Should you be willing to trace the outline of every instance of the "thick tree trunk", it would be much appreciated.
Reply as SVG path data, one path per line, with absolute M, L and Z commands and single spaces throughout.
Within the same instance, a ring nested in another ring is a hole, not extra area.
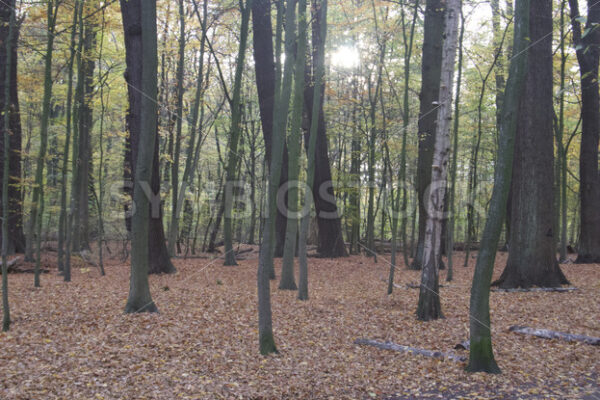
M 145 1 L 142 8 L 141 0 L 122 0 L 121 4 L 126 43 L 127 75 L 131 80 L 133 71 L 140 72 L 137 78 L 141 84 L 133 88 L 129 86 L 130 101 L 133 90 L 137 89 L 141 94 L 139 103 L 130 103 L 128 119 L 139 118 L 139 131 L 130 131 L 132 137 L 137 132 L 137 142 L 133 147 L 135 166 L 133 198 L 137 211 L 133 214 L 131 224 L 132 241 L 130 291 L 125 309 L 125 313 L 158 312 L 157 308 L 151 297 L 148 279 L 149 265 L 152 256 L 149 248 L 150 220 L 152 209 L 150 200 L 147 195 L 149 183 L 153 178 L 153 170 L 156 170 L 157 120 L 156 104 L 157 86 L 156 1 Z M 136 66 L 135 70 L 129 68 Z
M 580 236 L 577 263 L 600 263 L 600 182 L 599 155 L 598 151 L 600 132 L 600 97 L 598 79 L 600 52 L 600 31 L 597 26 L 600 22 L 600 4 L 595 1 L 588 0 L 588 14 L 586 26 L 586 34 L 582 36 L 579 18 L 578 0 L 569 0 L 573 29 L 573 38 L 580 67 L 582 95 L 582 136 L 580 150 L 580 176 L 581 180 L 580 189 L 581 207 L 580 222 Z
M 423 252 L 427 217 L 426 192 L 431 182 L 431 171 L 435 138 L 437 113 L 441 71 L 445 6 L 443 0 L 427 0 L 426 5 L 424 25 L 424 34 L 422 64 L 422 84 L 420 96 L 419 131 L 417 182 L 417 189 L 419 209 L 418 240 L 416 254 L 410 269 L 420 270 L 423 265 Z
M 23 220 L 21 179 L 21 148 L 22 134 L 18 96 L 18 81 L 17 77 L 18 61 L 17 53 L 19 34 L 19 27 L 15 22 L 12 29 L 12 38 L 10 50 L 10 65 L 8 65 L 8 57 L 6 42 L 3 38 L 0 43 L 0 110 L 4 110 L 6 104 L 4 95 L 7 81 L 10 101 L 9 106 L 9 143 L 10 147 L 8 172 L 9 176 L 7 196 L 8 196 L 8 220 L 7 251 L 8 255 L 25 252 L 25 239 L 23 231 Z M 6 4 L 0 2 L 0 37 L 9 38 L 9 22 L 12 10 L 16 2 L 12 0 Z M 4 167 L 4 144 L 0 136 L 0 185 L 3 181 Z M 5 128 L 5 114 L 0 112 L 0 130 L 3 134 Z M 6 70 L 10 68 L 10 78 L 6 79 Z M 4 235 L 0 233 L 0 241 Z
M 143 96 L 138 88 L 142 88 L 142 66 L 139 62 L 142 56 L 141 19 L 140 0 L 121 1 L 123 17 L 129 22 L 124 26 L 125 36 L 127 69 L 125 74 L 128 87 L 129 109 L 127 116 L 127 123 L 129 134 L 126 140 L 126 147 L 124 173 L 126 185 L 126 190 L 131 196 L 133 192 L 133 184 L 135 174 L 142 122 L 141 111 Z M 154 142 L 153 161 L 149 192 L 152 197 L 148 235 L 149 249 L 149 274 L 172 273 L 176 271 L 170 260 L 166 245 L 162 214 L 163 207 L 158 195 L 160 188 L 158 145 L 158 137 L 154 136 Z M 132 224 L 131 216 L 127 214 L 126 224 L 130 232 Z
M 271 18 L 271 2 L 267 0 L 253 0 L 252 5 L 253 33 L 253 48 L 255 71 L 260 112 L 266 154 L 265 159 L 266 163 L 270 168 L 271 162 L 273 127 L 273 115 L 275 95 L 275 84 L 276 78 L 273 43 L 273 32 Z M 284 214 L 278 211 L 276 217 L 276 232 L 275 257 L 283 256 L 287 220 Z M 284 143 L 284 149 L 280 181 L 280 188 L 288 181 L 288 151 Z
M 524 92 L 520 104 L 512 180 L 511 229 L 509 243 L 509 254 L 507 266 L 497 284 L 502 288 L 527 288 L 532 286 L 547 287 L 556 287 L 568 282 L 559 267 L 556 257 L 556 242 L 554 228 L 554 193 L 553 160 L 554 150 L 552 110 L 552 5 L 551 0 L 544 0 L 536 3 L 530 14 L 530 36 L 532 45 L 529 49 L 529 59 L 536 62 L 529 62 Z

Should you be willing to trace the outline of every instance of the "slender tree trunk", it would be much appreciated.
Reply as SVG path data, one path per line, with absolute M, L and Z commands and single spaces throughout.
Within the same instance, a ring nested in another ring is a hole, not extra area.
M 431 181 L 432 185 L 427 204 L 428 209 L 424 247 L 423 264 L 417 316 L 419 320 L 426 321 L 443 318 L 439 293 L 439 264 L 441 257 L 442 222 L 445 218 L 445 201 L 450 150 L 450 127 L 452 119 L 452 102 L 457 43 L 458 39 L 458 22 L 461 12 L 461 0 L 448 0 L 445 21 L 445 26 L 439 99 L 440 105 L 438 109 Z
M 252 0 L 247 0 L 244 7 L 242 0 L 240 0 L 239 5 L 242 15 L 239 49 L 236 65 L 235 76 L 231 106 L 232 119 L 228 151 L 224 199 L 225 210 L 224 211 L 224 234 L 225 266 L 235 266 L 237 264 L 233 250 L 233 234 L 232 221 L 234 189 L 236 185 L 237 169 L 239 162 L 238 146 L 241 135 L 241 123 L 242 111 L 240 107 L 243 72 L 245 65 L 245 57 L 248 34 L 250 13 Z
M 5 332 L 9 330 L 11 321 L 10 314 L 8 292 L 8 263 L 9 241 L 9 178 L 11 145 L 10 141 L 11 129 L 11 118 L 12 108 L 11 90 L 12 67 L 17 63 L 13 63 L 12 59 L 15 54 L 13 51 L 13 36 L 15 32 L 16 20 L 14 7 L 15 1 L 11 1 L 5 6 L 1 6 L 0 11 L 0 22 L 2 25 L 0 29 L 5 30 L 6 21 L 8 20 L 8 34 L 3 37 L 0 49 L 2 53 L 0 56 L 0 78 L 2 78 L 3 90 L 0 94 L 3 100 L 2 105 L 2 125 L 1 127 L 3 135 L 2 172 L 2 252 L 1 256 L 2 260 L 2 306 L 3 310 L 2 331 Z
M 495 259 L 506 212 L 513 166 L 514 146 L 520 102 L 527 74 L 529 35 L 529 18 L 530 4 L 529 0 L 517 0 L 517 11 L 514 24 L 514 48 L 516 56 L 511 59 L 509 76 L 504 97 L 499 137 L 499 152 L 495 169 L 495 182 L 490 205 L 476 265 L 471 291 L 470 306 L 470 347 L 468 371 L 475 372 L 501 373 L 494 357 L 491 338 L 489 297 Z
M 315 86 L 316 94 L 313 100 L 312 113 L 316 117 L 320 114 L 321 102 L 320 94 L 325 73 L 325 44 L 327 32 L 327 13 L 328 7 L 327 0 L 321 0 L 316 6 L 316 12 L 319 14 L 320 26 L 319 25 L 321 41 L 314 54 L 315 76 Z M 304 214 L 302 218 L 299 237 L 299 277 L 298 300 L 307 301 L 309 297 L 308 284 L 307 240 L 311 215 L 312 198 L 310 191 L 306 190 L 305 195 L 304 210 Z M 308 145 L 307 168 L 307 188 L 312 187 L 315 175 L 315 166 L 316 148 L 318 124 L 318 117 L 311 120 L 310 133 L 310 137 Z
M 67 186 L 68 162 L 70 150 L 70 146 L 72 127 L 72 107 L 74 63 L 76 53 L 75 49 L 76 43 L 76 38 L 79 15 L 80 2 L 76 1 L 74 5 L 73 18 L 70 42 L 70 55 L 67 68 L 68 72 L 66 111 L 66 132 L 61 175 L 61 188 L 60 209 L 58 235 L 58 264 L 59 268 L 64 274 L 65 253 L 68 249 L 65 249 L 67 218 Z
M 463 45 L 465 29 L 465 19 L 464 14 L 461 9 L 461 23 L 458 48 L 458 74 L 456 87 L 453 135 L 453 140 L 452 161 L 450 169 L 451 183 L 450 182 L 449 219 L 446 250 L 448 263 L 448 269 L 446 279 L 449 282 L 453 280 L 453 258 L 455 240 L 456 208 L 456 185 L 457 175 L 458 153 L 458 139 L 460 124 L 460 107 L 461 91 L 463 68 Z
M 302 145 L 302 122 L 304 95 L 303 91 L 306 59 L 307 33 L 306 0 L 298 0 L 297 29 L 297 41 L 292 117 L 288 142 L 288 158 L 289 162 L 288 189 L 287 214 L 287 226 L 281 277 L 279 289 L 288 290 L 297 290 L 294 273 L 294 261 L 297 248 L 299 211 L 298 207 L 299 187 L 298 183 L 300 168 L 300 157 Z M 286 20 L 286 35 L 288 34 L 287 30 L 296 30 L 295 21 Z
M 276 66 L 275 97 L 273 129 L 271 156 L 271 163 L 268 190 L 267 208 L 257 277 L 258 288 L 259 332 L 259 346 L 261 354 L 265 355 L 271 353 L 277 352 L 273 336 L 270 294 L 269 274 L 273 269 L 273 263 L 275 224 L 275 218 L 277 210 L 277 194 L 279 186 L 284 149 L 287 116 L 292 87 L 293 67 L 293 52 L 295 41 L 295 36 L 286 31 L 285 40 L 285 50 L 286 54 L 283 78 L 278 78 L 280 67 Z M 276 44 L 276 60 L 279 65 L 281 35 L 283 23 L 283 2 L 279 0 L 278 5 Z M 290 0 L 286 3 L 285 12 L 285 21 L 293 21 L 296 4 L 296 0 Z
M 581 202 L 580 225 L 580 236 L 577 263 L 600 263 L 600 199 L 600 178 L 598 149 L 600 133 L 600 97 L 598 79 L 600 52 L 600 32 L 597 27 L 600 22 L 600 4 L 594 1 L 588 0 L 588 14 L 585 33 L 581 34 L 581 24 L 579 20 L 578 0 L 569 0 L 573 30 L 573 38 L 580 67 L 582 95 L 582 136 L 580 150 L 580 196 Z
M 263 134 L 265 146 L 265 162 L 270 168 L 271 160 L 274 112 L 276 80 L 281 79 L 281 69 L 279 61 L 274 62 L 273 33 L 271 15 L 271 0 L 253 0 L 252 5 L 253 29 L 253 50 L 256 80 Z M 275 256 L 283 256 L 287 220 L 284 214 L 278 210 L 276 218 L 276 235 Z M 280 181 L 280 189 L 288 180 L 288 152 L 285 142 Z
M 58 9 L 61 2 L 49 0 L 47 6 L 47 42 L 45 62 L 44 93 L 42 107 L 42 115 L 40 125 L 40 147 L 37 162 L 35 178 L 35 185 L 33 193 L 32 205 L 28 237 L 28 243 L 32 243 L 29 247 L 26 258 L 31 260 L 33 249 L 32 245 L 34 240 L 36 245 L 37 255 L 35 267 L 34 286 L 40 287 L 40 259 L 42 215 L 43 211 L 44 179 L 44 167 L 48 141 L 48 130 L 53 83 L 52 76 L 52 64 L 54 36 L 55 27 Z
M 176 245 L 179 228 L 179 211 L 181 207 L 179 192 L 179 177 L 180 159 L 182 136 L 183 114 L 184 80 L 186 36 L 186 31 L 184 1 L 179 0 L 178 3 L 180 31 L 179 34 L 179 40 L 178 59 L 176 77 L 177 81 L 176 94 L 176 132 L 174 142 L 173 162 L 171 167 L 171 190 L 172 198 L 171 221 L 169 233 L 168 247 L 169 255 L 172 257 L 176 255 Z M 193 148 L 193 137 L 190 143 Z M 201 70 L 199 75 L 202 76 Z
M 86 21 L 83 32 L 83 50 L 81 68 L 82 85 L 83 89 L 79 98 L 78 115 L 79 133 L 79 147 L 77 163 L 77 174 L 79 181 L 77 185 L 77 213 L 75 217 L 75 228 L 77 233 L 73 238 L 73 249 L 77 251 L 89 249 L 89 206 L 90 178 L 92 171 L 91 133 L 93 126 L 93 117 L 92 98 L 95 90 L 94 83 L 94 76 L 95 60 L 93 56 L 96 45 L 96 37 L 95 26 Z
M 346 257 L 347 253 L 343 236 L 340 219 L 337 207 L 330 167 L 326 131 L 325 116 L 323 111 L 324 95 L 324 85 L 321 89 L 321 103 L 318 118 L 318 132 L 316 140 L 315 173 L 315 178 L 312 186 L 319 231 L 319 241 L 317 251 L 321 256 L 331 258 Z M 312 108 L 314 100 L 314 81 L 309 72 L 317 67 L 314 64 L 314 56 L 318 47 L 325 38 L 321 36 L 321 16 L 313 2 L 312 9 L 312 43 L 313 59 L 312 68 L 307 69 L 305 86 L 304 107 L 308 121 L 312 122 L 313 115 Z M 310 141 L 309 132 L 305 131 L 305 149 Z
M 79 170 L 78 166 L 79 154 L 79 131 L 80 126 L 77 122 L 79 118 L 80 108 L 81 102 L 77 100 L 81 97 L 83 90 L 82 60 L 84 36 L 83 11 L 85 0 L 81 0 L 79 4 L 78 26 L 79 34 L 77 50 L 76 55 L 78 68 L 77 85 L 75 93 L 75 104 L 72 123 L 73 129 L 73 146 L 71 164 L 72 171 L 70 201 L 69 211 L 66 216 L 65 252 L 64 279 L 65 282 L 70 282 L 71 278 L 71 253 L 73 249 L 74 223 L 76 214 L 78 216 L 78 200 Z

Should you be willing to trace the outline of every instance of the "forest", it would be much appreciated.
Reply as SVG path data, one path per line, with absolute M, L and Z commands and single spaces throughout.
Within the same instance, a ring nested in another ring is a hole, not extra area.
M 423 399 L 600 399 L 600 0 L 541 0 L 0 0 L 0 179 L 2 331 L 0 335 L 0 399 Z

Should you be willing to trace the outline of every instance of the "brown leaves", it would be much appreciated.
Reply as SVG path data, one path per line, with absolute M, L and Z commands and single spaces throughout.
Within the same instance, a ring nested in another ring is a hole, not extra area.
M 395 289 L 393 296 L 386 296 L 386 284 L 380 280 L 389 268 L 381 256 L 378 265 L 360 256 L 341 260 L 310 259 L 310 302 L 297 302 L 295 292 L 280 291 L 272 284 L 274 335 L 280 354 L 266 358 L 259 356 L 257 338 L 256 259 L 242 260 L 239 267 L 223 267 L 206 259 L 176 260 L 177 275 L 150 277 L 152 293 L 161 314 L 149 315 L 123 315 L 128 290 L 129 266 L 114 264 L 107 266 L 107 277 L 99 277 L 97 269 L 75 270 L 72 283 L 65 285 L 55 271 L 42 277 L 42 289 L 32 290 L 32 275 L 9 275 L 13 323 L 11 332 L 0 335 L 0 399 L 43 398 L 151 398 L 255 398 L 266 399 L 293 398 L 386 398 L 397 394 L 397 398 L 437 397 L 450 398 L 563 398 L 598 392 L 600 354 L 596 347 L 516 336 L 506 329 L 511 325 L 527 325 L 600 337 L 598 320 L 600 272 L 599 266 L 563 266 L 577 291 L 569 293 L 493 293 L 491 297 L 493 341 L 497 360 L 504 372 L 501 376 L 467 375 L 460 364 L 354 345 L 354 340 L 361 337 L 447 352 L 468 337 L 468 299 L 473 267 L 462 269 L 461 254 L 456 259 L 455 282 L 441 289 L 442 305 L 446 319 L 425 324 L 415 319 L 418 290 Z M 419 279 L 419 273 L 399 268 L 396 275 L 399 286 Z M 505 261 L 502 254 L 496 268 L 500 273 Z

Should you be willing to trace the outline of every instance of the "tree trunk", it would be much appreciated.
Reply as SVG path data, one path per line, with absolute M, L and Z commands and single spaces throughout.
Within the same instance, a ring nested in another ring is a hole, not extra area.
M 124 174 L 126 185 L 126 190 L 131 196 L 135 182 L 137 157 L 140 143 L 141 125 L 143 121 L 141 113 L 142 101 L 144 97 L 140 91 L 135 89 L 142 87 L 142 66 L 139 62 L 142 56 L 141 5 L 140 0 L 121 1 L 122 7 L 123 19 L 127 18 L 127 22 L 124 26 L 125 36 L 127 69 L 125 74 L 128 87 L 129 109 L 126 117 L 129 134 L 126 140 L 126 146 Z M 152 198 L 152 207 L 148 212 L 150 216 L 148 236 L 150 258 L 148 272 L 151 274 L 172 273 L 176 271 L 170 260 L 166 246 L 162 215 L 162 205 L 159 195 L 160 185 L 158 144 L 158 136 L 153 136 L 154 144 L 152 172 L 148 180 L 151 184 L 146 187 L 148 195 Z M 132 224 L 132 216 L 128 215 L 126 223 L 130 231 Z
M 452 102 L 457 43 L 458 39 L 458 22 L 461 12 L 461 0 L 449 0 L 447 4 L 443 49 L 442 54 L 442 63 L 439 99 L 440 105 L 438 110 L 434 148 L 431 180 L 432 184 L 427 205 L 428 210 L 423 255 L 423 265 L 417 316 L 419 320 L 426 321 L 443 318 L 439 293 L 439 268 L 443 221 L 445 217 L 445 202 L 450 151 L 450 127 L 452 119 Z
M 181 207 L 181 203 L 179 193 L 179 177 L 180 159 L 182 136 L 183 114 L 184 79 L 186 35 L 185 15 L 184 4 L 183 0 L 179 0 L 178 5 L 180 29 L 179 36 L 179 40 L 178 59 L 176 77 L 177 81 L 176 92 L 176 129 L 173 158 L 173 162 L 171 166 L 171 187 L 172 201 L 171 208 L 171 222 L 168 241 L 168 250 L 170 256 L 176 256 L 176 249 L 175 245 L 178 239 L 179 229 L 179 211 Z M 192 139 L 190 147 L 193 147 L 193 136 Z M 202 70 L 199 75 L 202 76 Z
M 495 169 L 494 187 L 486 224 L 483 234 L 472 283 L 470 303 L 470 347 L 468 371 L 475 372 L 501 373 L 494 357 L 491 338 L 489 297 L 495 259 L 505 217 L 512 173 L 514 146 L 519 108 L 519 100 L 522 96 L 524 83 L 527 73 L 527 61 L 528 55 L 527 48 L 528 44 L 530 0 L 517 0 L 517 11 L 514 24 L 514 48 L 516 56 L 511 59 L 509 76 L 504 97 L 499 138 L 499 152 Z
M 423 265 L 423 253 L 427 215 L 426 200 L 426 192 L 431 182 L 431 170 L 433 158 L 433 151 L 435 140 L 438 100 L 440 85 L 445 6 L 443 0 L 427 0 L 426 5 L 424 25 L 424 34 L 422 64 L 422 83 L 420 99 L 419 127 L 417 181 L 417 189 L 419 209 L 418 240 L 416 254 L 410 269 L 420 270 Z
M 552 112 L 552 84 L 553 80 L 552 61 L 552 0 L 544 0 L 536 3 L 536 7 L 531 9 L 530 20 L 530 37 L 532 45 L 528 50 L 530 60 L 536 60 L 528 64 L 527 77 L 519 111 L 512 182 L 511 225 L 507 266 L 497 284 L 502 288 L 527 288 L 532 286 L 547 287 L 556 287 L 567 282 L 559 267 L 556 257 L 556 246 L 554 228 L 554 184 L 553 169 L 554 142 Z
M 324 97 L 324 86 L 321 92 L 321 103 L 318 118 L 318 126 L 315 161 L 315 176 L 312 188 L 319 230 L 319 241 L 317 251 L 321 256 L 329 258 L 346 257 L 347 255 L 341 225 L 341 220 L 339 216 L 334 192 L 328 153 L 325 118 L 323 109 Z M 311 68 L 307 68 L 305 81 L 304 108 L 308 121 L 312 122 L 313 111 L 312 107 L 314 99 L 314 82 L 311 76 L 311 69 L 315 67 L 314 62 L 315 54 L 320 43 L 326 39 L 321 36 L 320 24 L 322 16 L 317 12 L 314 2 L 311 10 L 313 14 L 312 23 L 312 30 L 313 62 Z M 307 146 L 310 141 L 310 132 L 305 130 L 305 147 L 308 152 Z
M 265 162 L 270 167 L 271 163 L 274 109 L 276 78 L 276 71 L 274 59 L 273 38 L 273 32 L 271 18 L 271 2 L 267 0 L 253 0 L 252 5 L 253 33 L 253 50 L 256 80 L 263 134 L 265 145 Z M 287 221 L 284 214 L 278 211 L 276 217 L 275 227 L 276 233 L 275 256 L 280 258 L 283 254 Z M 284 149 L 280 182 L 280 188 L 288 181 L 288 154 L 287 147 L 284 142 Z
M 74 224 L 77 233 L 73 238 L 73 251 L 90 250 L 89 227 L 89 207 L 90 179 L 92 166 L 91 133 L 93 126 L 93 114 L 92 99 L 94 92 L 94 70 L 95 66 L 94 53 L 96 45 L 96 34 L 94 26 L 87 22 L 84 27 L 83 38 L 83 53 L 80 67 L 82 71 L 80 75 L 83 79 L 82 88 L 79 98 L 78 115 L 79 133 L 77 168 L 77 212 Z
M 8 292 L 8 264 L 9 242 L 9 178 L 11 155 L 11 145 L 10 141 L 11 131 L 11 115 L 14 107 L 11 96 L 11 80 L 13 76 L 12 69 L 17 64 L 12 62 L 16 54 L 16 46 L 13 46 L 16 28 L 14 1 L 10 1 L 8 4 L 0 6 L 0 28 L 5 34 L 0 45 L 0 88 L 1 110 L 0 115 L 2 116 L 0 128 L 2 132 L 2 179 L 1 183 L 2 193 L 2 247 L 1 251 L 2 265 L 1 269 L 2 275 L 2 307 L 3 311 L 2 332 L 8 331 L 10 327 L 10 314 Z M 8 32 L 4 32 L 8 21 Z
M 142 83 L 137 87 L 144 95 L 139 97 L 141 102 L 136 104 L 131 95 L 132 87 L 129 91 L 131 100 L 128 119 L 139 118 L 139 131 L 130 130 L 131 136 L 137 133 L 137 142 L 133 147 L 135 165 L 133 198 L 136 209 L 132 216 L 131 227 L 132 238 L 130 291 L 125 309 L 125 313 L 157 312 L 158 310 L 151 297 L 148 279 L 151 255 L 149 244 L 151 207 L 147 193 L 155 170 L 157 146 L 157 106 L 156 102 L 157 90 L 157 63 L 156 0 L 146 1 L 142 7 L 141 0 L 122 0 L 121 4 L 126 43 L 127 75 L 132 81 L 127 82 L 131 85 L 133 80 L 132 74 L 138 71 L 137 82 Z
M 15 1 L 11 0 L 6 3 L 0 3 L 0 37 L 4 38 L 0 44 L 0 110 L 4 110 L 8 104 L 8 113 L 0 113 L 0 131 L 5 132 L 6 126 L 5 115 L 9 115 L 8 124 L 10 153 L 9 151 L 7 199 L 8 203 L 8 236 L 0 232 L 0 239 L 7 237 L 7 255 L 25 252 L 25 237 L 23 231 L 23 219 L 21 177 L 21 150 L 22 134 L 18 94 L 18 58 L 17 54 L 19 34 L 19 27 L 15 21 L 11 26 L 10 21 L 14 13 Z M 3 184 L 4 168 L 5 163 L 4 156 L 4 145 L 3 140 L 0 136 L 0 184 Z M 10 34 L 12 39 L 9 53 L 6 46 Z M 9 103 L 5 102 L 5 90 L 9 91 Z M 6 71 L 10 71 L 10 76 L 6 77 Z
M 287 203 L 287 225 L 281 276 L 279 289 L 286 290 L 297 290 L 294 273 L 294 261 L 297 248 L 299 211 L 298 206 L 299 188 L 297 184 L 300 170 L 300 159 L 302 144 L 302 122 L 304 94 L 303 90 L 305 69 L 307 37 L 306 0 L 298 0 L 298 8 L 297 23 L 293 20 L 286 20 L 286 34 L 296 35 L 296 49 L 293 105 L 292 110 L 290 133 L 288 138 L 289 182 L 287 189 L 288 198 Z M 292 56 L 292 53 L 285 56 Z M 297 33 L 293 34 L 296 29 Z
M 594 1 L 588 0 L 588 14 L 585 35 L 581 34 L 581 25 L 579 21 L 578 0 L 569 0 L 573 29 L 573 38 L 580 67 L 582 95 L 582 136 L 580 150 L 580 196 L 581 200 L 580 227 L 580 236 L 577 263 L 600 263 L 600 206 L 600 179 L 598 147 L 600 131 L 600 99 L 598 79 L 600 52 L 600 32 L 597 26 L 600 22 L 600 4 Z
M 232 227 L 233 199 L 236 187 L 235 183 L 240 157 L 238 153 L 239 142 L 241 135 L 241 123 L 242 111 L 240 107 L 243 72 L 245 64 L 245 55 L 247 43 L 249 19 L 252 0 L 247 0 L 246 5 L 240 0 L 239 5 L 242 16 L 238 56 L 237 58 L 233 91 L 233 97 L 231 103 L 231 122 L 230 137 L 228 149 L 225 187 L 224 194 L 224 236 L 225 266 L 233 266 L 237 265 L 233 248 L 233 229 Z

